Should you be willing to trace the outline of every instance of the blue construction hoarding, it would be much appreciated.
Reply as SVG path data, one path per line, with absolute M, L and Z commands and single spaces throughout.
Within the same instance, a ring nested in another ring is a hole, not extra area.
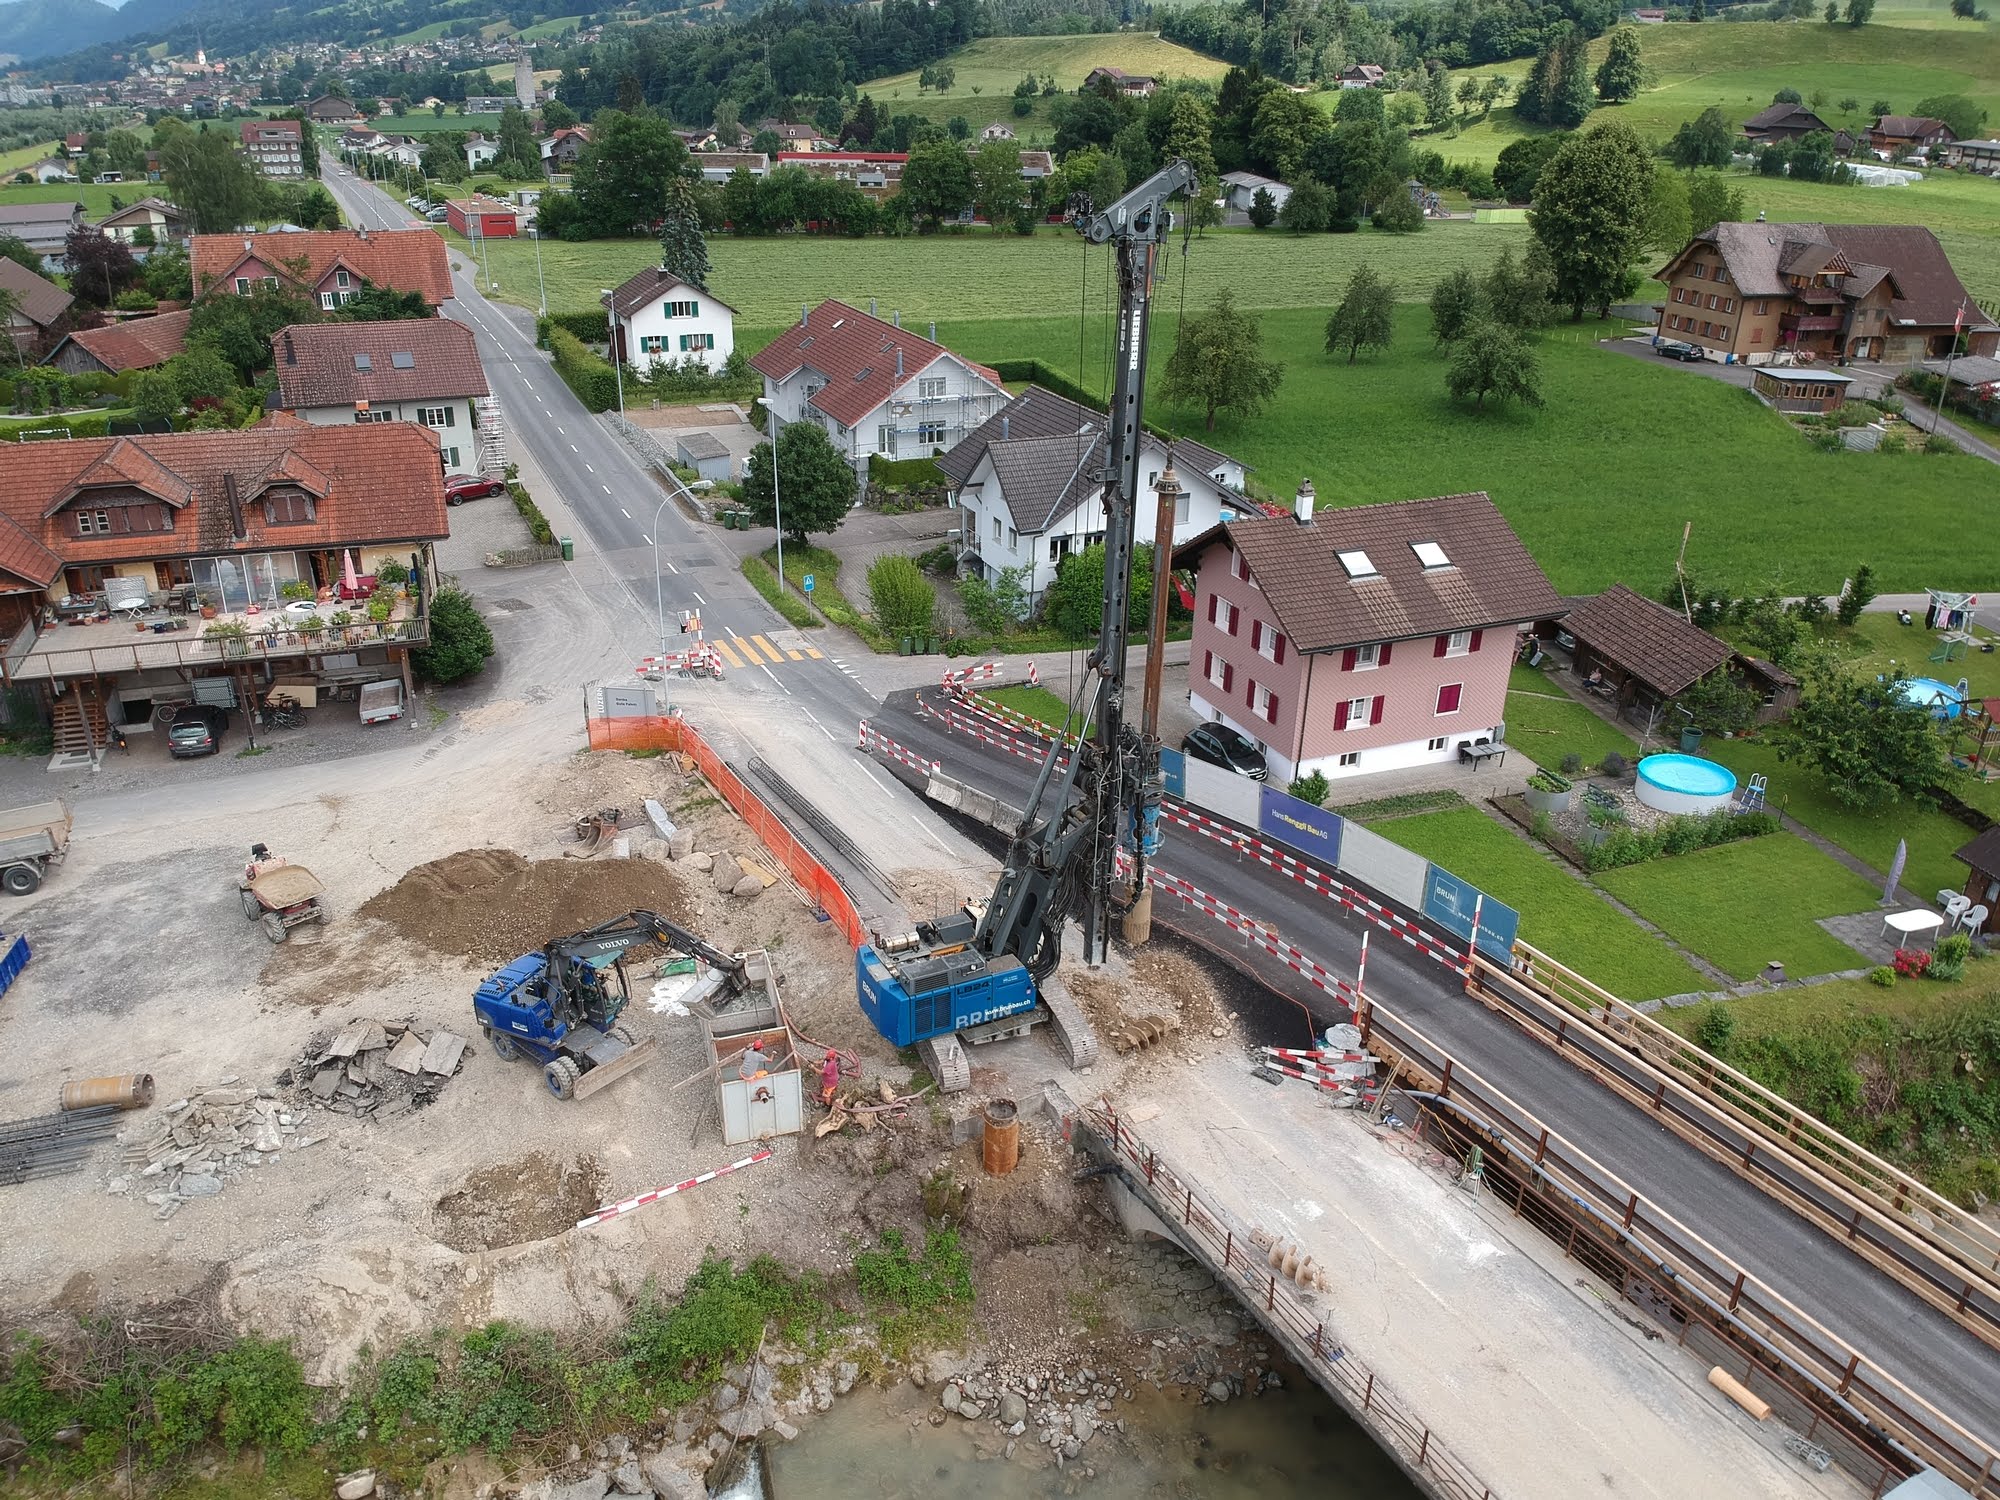
M 1479 913 L 1479 948 L 1490 956 L 1503 962 L 1509 961 L 1520 918 L 1515 910 L 1487 894 L 1482 900 L 1478 888 L 1432 863 L 1425 885 L 1423 912 L 1426 918 L 1462 941 L 1470 939 L 1475 907 Z
M 1337 868 L 1339 861 L 1342 821 L 1339 816 L 1289 795 L 1281 789 L 1263 785 L 1259 801 L 1258 829 L 1264 836 L 1278 840 L 1320 862 L 1328 869 Z
M 1165 794 L 1179 801 L 1186 801 L 1186 758 L 1184 752 L 1163 748 L 1160 753 L 1160 764 Z

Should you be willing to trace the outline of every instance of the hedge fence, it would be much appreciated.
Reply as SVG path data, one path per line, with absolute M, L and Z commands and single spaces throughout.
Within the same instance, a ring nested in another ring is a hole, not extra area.
M 555 326 L 550 329 L 549 342 L 556 371 L 590 412 L 600 413 L 617 405 L 617 377 L 611 365 L 590 352 L 576 336 L 563 327 Z
M 946 480 L 934 457 L 921 457 L 897 460 L 888 459 L 879 454 L 870 455 L 868 463 L 869 482 L 885 488 L 927 487 L 944 487 Z

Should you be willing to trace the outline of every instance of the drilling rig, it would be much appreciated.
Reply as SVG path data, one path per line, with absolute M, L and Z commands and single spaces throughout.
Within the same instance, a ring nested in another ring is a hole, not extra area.
M 859 1004 L 884 1036 L 899 1046 L 916 1045 L 944 1091 L 966 1087 L 971 1081 L 962 1046 L 1019 1034 L 1051 1020 L 1074 1068 L 1090 1066 L 1098 1050 L 1094 1031 L 1055 976 L 1068 917 L 1080 918 L 1086 964 L 1096 966 L 1107 956 L 1112 922 L 1146 899 L 1146 863 L 1159 848 L 1162 787 L 1158 739 L 1127 722 L 1126 661 L 1151 296 L 1156 262 L 1173 224 L 1167 200 L 1199 189 L 1195 169 L 1178 159 L 1105 208 L 1081 205 L 1073 220 L 1087 242 L 1112 246 L 1119 292 L 1113 384 L 1100 469 L 1091 477 L 1103 486 L 1106 558 L 1102 618 L 1076 714 L 1093 732 L 1071 750 L 1058 735 L 1045 756 L 992 895 L 908 933 L 875 937 L 856 951 Z

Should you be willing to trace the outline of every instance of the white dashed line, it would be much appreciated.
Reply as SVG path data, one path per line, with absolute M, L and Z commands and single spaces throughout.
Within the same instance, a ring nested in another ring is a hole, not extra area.
M 666 565 L 669 571 L 678 575 L 678 570 L 670 559 L 666 559 Z M 649 543 L 650 546 L 650 538 Z
M 602 485 L 601 487 L 607 495 L 612 494 L 611 488 L 607 485 Z M 630 518 L 628 513 L 628 519 Z
M 586 462 L 585 465 L 586 471 L 594 474 L 594 467 L 590 465 Z
M 889 790 L 886 784 L 881 781 L 864 762 L 861 767 L 865 774 L 881 788 L 886 794 Z
M 621 513 L 627 520 L 632 518 L 629 511 L 621 507 Z
M 649 536 L 642 534 L 642 541 L 646 543 L 648 546 L 652 546 L 652 540 Z
M 569 444 L 573 452 L 577 452 L 579 451 L 577 447 L 574 443 Z
M 532 384 L 532 382 L 523 377 L 522 380 L 522 384 L 531 391 L 535 389 Z
M 771 678 L 774 684 L 779 686 L 790 696 L 790 689 L 778 678 L 770 670 L 768 666 L 761 663 L 759 665 L 766 675 Z
M 559 424 L 557 424 L 556 429 L 560 435 L 566 436 L 566 430 Z
M 700 595 L 698 591 L 694 591 L 694 596 L 699 604 L 706 607 L 706 600 Z

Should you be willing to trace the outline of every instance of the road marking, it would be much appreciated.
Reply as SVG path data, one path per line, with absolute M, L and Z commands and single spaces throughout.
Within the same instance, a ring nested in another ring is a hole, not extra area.
M 586 471 L 594 474 L 594 467 L 590 465 L 586 462 L 585 465 Z
M 646 543 L 648 546 L 652 546 L 652 539 L 648 536 L 642 534 L 642 541 Z
M 806 718 L 817 727 L 825 728 L 810 710 L 802 710 Z
M 573 443 L 569 444 L 573 452 L 578 452 L 577 446 Z
M 732 634 L 729 638 L 738 651 L 746 658 L 749 663 L 761 665 L 762 659 L 759 653 L 750 643 L 739 636 Z
M 753 634 L 751 639 L 772 662 L 781 662 L 785 659 L 776 648 L 761 634 Z
M 862 763 L 861 768 L 886 794 L 889 790 L 888 786 L 880 780 L 866 764 Z
M 771 672 L 768 666 L 758 663 L 760 667 L 771 680 L 789 694 L 791 690 Z
M 665 564 L 669 572 L 678 574 L 678 570 L 670 558 L 665 560 Z M 647 544 L 651 545 L 650 537 Z
M 741 669 L 743 664 L 738 658 L 727 640 L 719 638 L 712 643 L 732 669 Z
M 804 659 L 803 653 L 797 650 L 786 648 L 786 655 L 789 660 L 794 661 L 799 661 Z
M 522 377 L 522 382 L 524 386 L 531 391 L 535 389 L 533 386 L 531 381 L 529 381 L 524 377 Z
M 612 493 L 611 488 L 607 485 L 601 485 L 601 487 L 607 495 Z M 629 513 L 627 513 L 627 518 L 630 518 Z
M 823 659 L 823 654 L 816 648 L 808 645 L 804 648 L 805 654 L 809 659 L 818 660 Z
M 562 426 L 558 424 L 556 429 L 560 435 L 566 436 L 566 431 Z
M 621 513 L 627 520 L 632 518 L 629 511 L 621 507 Z
M 698 591 L 693 591 L 693 595 L 699 604 L 706 606 L 706 600 L 700 595 Z

